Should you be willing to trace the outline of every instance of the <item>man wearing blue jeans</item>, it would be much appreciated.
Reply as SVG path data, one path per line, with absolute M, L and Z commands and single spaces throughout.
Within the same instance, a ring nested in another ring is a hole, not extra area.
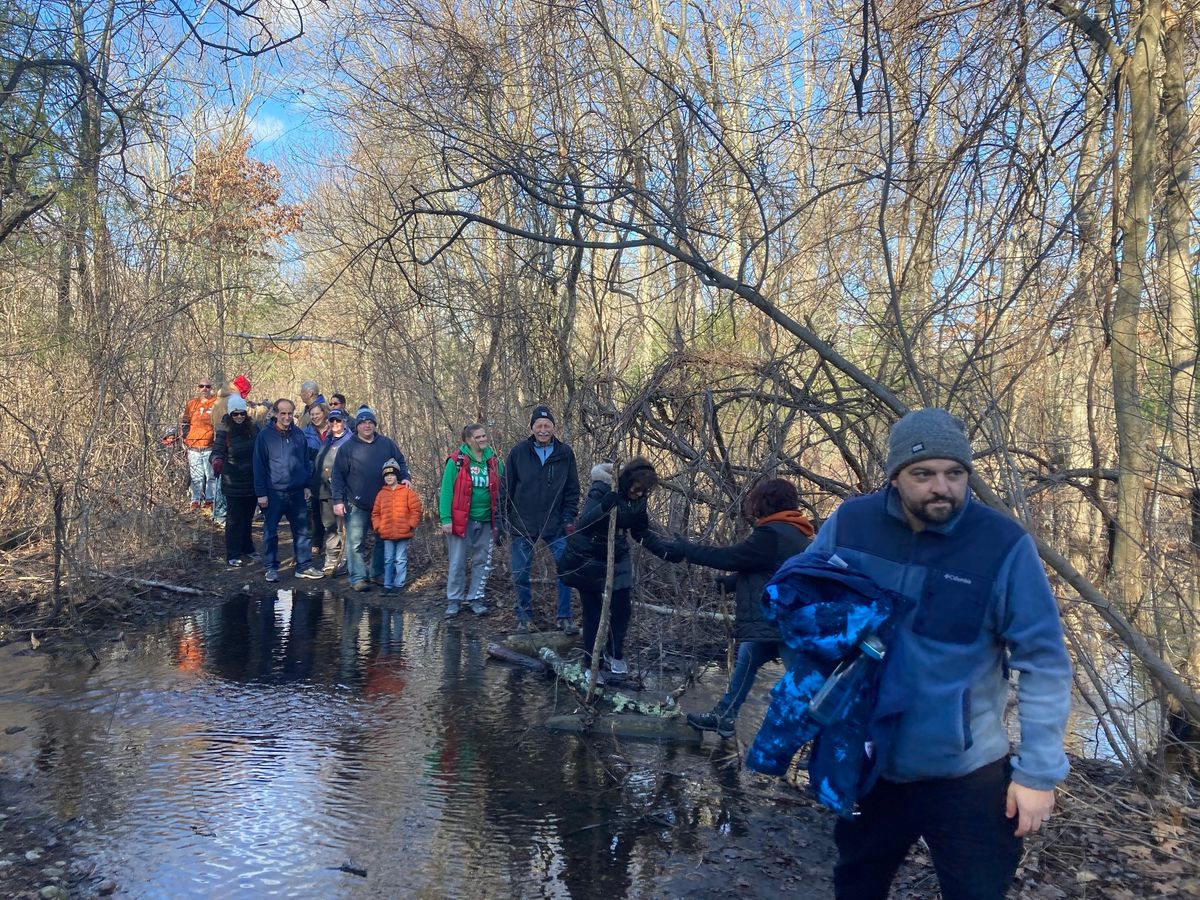
M 365 405 L 358 409 L 355 420 L 355 435 L 338 449 L 332 470 L 331 487 L 334 515 L 345 517 L 347 566 L 352 590 L 363 592 L 370 591 L 370 578 L 379 583 L 384 575 L 384 542 L 373 534 L 371 523 L 371 515 L 376 497 L 384 485 L 383 468 L 391 458 L 397 462 L 400 482 L 406 486 L 412 484 L 404 456 L 392 439 L 377 433 L 377 421 L 373 411 Z M 365 558 L 368 540 L 374 538 L 370 562 Z
M 534 549 L 538 541 L 544 541 L 557 562 L 565 551 L 567 536 L 573 529 L 578 510 L 580 491 L 576 460 L 571 446 L 555 438 L 555 421 L 548 407 L 539 404 L 531 413 L 530 436 L 510 450 L 504 469 L 502 506 L 505 529 L 512 537 L 512 571 L 517 597 L 515 609 L 518 632 L 529 632 L 533 618 L 531 572 Z M 571 588 L 557 580 L 556 627 L 568 634 L 578 634 L 571 612 Z
M 254 484 L 258 505 L 264 510 L 264 526 L 262 553 L 265 581 L 278 582 L 278 526 L 286 516 L 292 533 L 296 575 L 303 578 L 318 579 L 323 577 L 322 570 L 312 565 L 311 541 L 307 526 L 307 505 L 312 466 L 304 433 L 293 423 L 294 405 L 289 399 L 279 399 L 273 405 L 274 423 L 260 431 L 255 441 L 253 465 Z

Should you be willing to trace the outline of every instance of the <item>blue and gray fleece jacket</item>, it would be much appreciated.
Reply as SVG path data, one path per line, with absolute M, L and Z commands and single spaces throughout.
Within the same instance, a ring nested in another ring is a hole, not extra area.
M 1058 609 L 1031 537 L 1016 522 L 969 497 L 951 521 L 915 533 L 908 524 L 894 488 L 885 491 L 845 501 L 820 531 L 807 553 L 834 554 L 887 589 L 907 599 L 913 607 L 900 617 L 889 645 L 905 660 L 896 675 L 905 705 L 881 762 L 883 778 L 899 782 L 963 776 L 1008 755 L 1011 746 L 1004 721 L 1010 667 L 1020 673 L 1017 688 L 1020 737 L 1012 761 L 1014 782 L 1045 791 L 1066 777 L 1068 764 L 1063 745 L 1072 680 Z

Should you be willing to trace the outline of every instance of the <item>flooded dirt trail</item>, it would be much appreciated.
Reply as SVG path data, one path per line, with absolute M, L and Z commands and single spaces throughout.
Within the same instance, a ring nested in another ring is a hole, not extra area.
M 409 896 L 416 897 L 829 896 L 830 818 L 788 790 L 728 764 L 733 743 L 696 750 L 552 734 L 541 726 L 552 714 L 574 710 L 576 702 L 541 675 L 485 660 L 484 622 L 445 623 L 417 604 L 382 607 L 321 592 L 239 597 L 222 605 L 167 621 L 98 648 L 99 663 L 83 651 L 0 650 L 0 736 L 6 778 L 66 836 L 57 855 L 69 854 L 74 874 L 54 879 L 81 895 L 112 891 L 124 896 L 225 897 L 236 891 L 283 896 Z M 9 884 L 11 895 L 37 885 Z

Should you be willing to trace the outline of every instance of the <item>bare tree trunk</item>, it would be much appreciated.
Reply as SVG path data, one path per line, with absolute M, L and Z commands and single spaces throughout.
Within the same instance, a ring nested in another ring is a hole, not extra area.
M 1167 408 L 1167 447 L 1173 460 L 1168 469 L 1190 485 L 1198 483 L 1190 447 L 1190 437 L 1195 416 L 1195 397 L 1198 360 L 1196 309 L 1191 276 L 1193 266 L 1192 195 L 1190 184 L 1193 148 L 1189 132 L 1188 96 L 1183 54 L 1185 38 L 1181 18 L 1171 5 L 1164 6 L 1162 101 L 1165 125 L 1164 158 L 1166 179 L 1161 230 L 1165 235 L 1163 246 L 1168 302 L 1167 349 L 1171 380 Z M 1200 586 L 1197 582 L 1200 548 L 1190 541 L 1191 564 L 1178 580 L 1182 601 L 1183 634 L 1171 635 L 1181 645 L 1184 671 L 1194 677 L 1200 672 L 1200 641 L 1194 637 L 1192 624 L 1200 620 Z
M 1194 417 L 1197 340 L 1196 310 L 1191 279 L 1193 260 L 1192 248 L 1195 236 L 1191 232 L 1191 187 L 1192 151 L 1187 104 L 1187 87 L 1183 57 L 1185 36 L 1179 15 L 1169 6 L 1164 9 L 1162 104 L 1166 131 L 1164 144 L 1165 182 L 1164 219 L 1159 229 L 1164 235 L 1163 248 L 1169 309 L 1168 320 L 1168 356 L 1171 372 L 1171 382 L 1167 413 L 1168 446 L 1176 467 L 1192 467 L 1188 437 Z
M 1145 502 L 1144 480 L 1149 474 L 1146 444 L 1150 431 L 1142 410 L 1139 388 L 1141 302 L 1146 290 L 1147 248 L 1156 170 L 1158 93 L 1154 75 L 1160 46 L 1162 10 L 1161 0 L 1145 0 L 1127 73 L 1130 164 L 1127 171 L 1128 187 L 1122 219 L 1122 253 L 1113 308 L 1110 350 L 1118 447 L 1118 497 L 1113 561 L 1113 582 L 1127 614 L 1136 615 L 1143 593 L 1144 578 Z

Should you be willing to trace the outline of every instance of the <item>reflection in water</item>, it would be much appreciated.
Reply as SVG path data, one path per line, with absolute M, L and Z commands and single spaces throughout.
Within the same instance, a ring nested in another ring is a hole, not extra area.
M 701 832 L 743 833 L 738 773 L 729 767 L 706 768 L 701 755 L 650 745 L 614 745 L 551 734 L 540 727 L 546 718 L 573 705 L 537 674 L 486 663 L 481 637 L 394 610 L 297 591 L 289 600 L 237 596 L 224 605 L 164 624 L 89 668 L 82 659 L 49 658 L 44 676 L 53 700 L 36 706 L 35 760 L 41 784 L 57 814 L 84 822 L 81 851 L 136 896 L 209 896 L 244 890 L 310 895 L 619 897 L 630 895 L 673 854 L 699 853 Z M 347 861 L 368 873 L 365 878 L 338 870 Z

